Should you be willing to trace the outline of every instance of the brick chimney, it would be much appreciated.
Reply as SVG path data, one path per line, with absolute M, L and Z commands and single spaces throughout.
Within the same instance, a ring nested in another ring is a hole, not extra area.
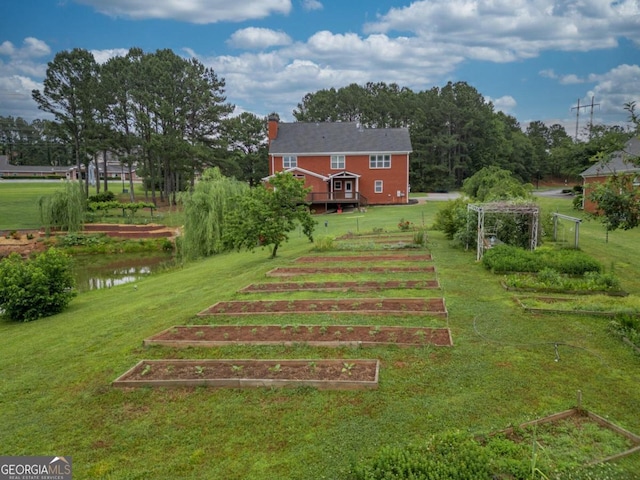
M 277 113 L 273 113 L 268 116 L 268 139 L 270 144 L 272 140 L 276 139 L 278 134 L 279 117 Z

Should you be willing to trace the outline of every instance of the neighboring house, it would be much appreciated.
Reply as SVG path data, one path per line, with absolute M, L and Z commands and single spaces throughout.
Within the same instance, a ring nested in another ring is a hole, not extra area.
M 69 167 L 36 166 L 32 166 L 14 165 L 10 164 L 6 155 L 2 155 L 0 158 L 0 178 L 13 178 L 17 177 L 22 178 L 28 177 L 41 178 L 68 178 L 69 172 Z
M 45 178 L 50 179 L 57 178 L 71 180 L 77 180 L 79 177 L 77 166 L 35 166 L 13 165 L 9 163 L 7 156 L 0 156 L 0 178 Z M 108 160 L 107 165 L 107 175 L 110 180 L 120 180 L 129 181 L 129 176 L 128 168 L 122 166 L 120 162 L 116 160 Z M 99 161 L 98 166 L 99 178 L 103 179 L 105 175 L 103 162 Z M 96 178 L 95 171 L 95 166 L 91 162 L 90 171 L 90 177 Z M 80 173 L 81 178 L 85 179 L 86 169 L 83 163 Z M 141 180 L 137 177 L 134 166 L 132 173 L 134 181 Z
M 636 138 L 632 138 L 626 144 L 624 149 L 613 153 L 606 162 L 599 162 L 593 165 L 581 173 L 583 180 L 583 206 L 584 210 L 590 213 L 595 213 L 597 209 L 596 204 L 588 199 L 590 194 L 598 184 L 605 183 L 609 177 L 615 174 L 629 174 L 638 175 L 638 180 L 634 179 L 634 186 L 640 186 L 640 139 Z
M 370 205 L 407 204 L 409 199 L 409 156 L 412 150 L 408 128 L 364 128 L 358 124 L 349 122 L 327 123 L 308 123 L 304 122 L 280 123 L 276 116 L 270 116 L 268 128 L 269 140 L 269 174 L 286 171 L 303 180 L 311 192 L 308 198 L 316 212 L 340 210 L 346 207 L 359 207 Z

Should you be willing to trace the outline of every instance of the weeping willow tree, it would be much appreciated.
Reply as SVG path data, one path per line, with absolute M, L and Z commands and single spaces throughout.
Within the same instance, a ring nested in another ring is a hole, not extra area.
M 196 185 L 192 193 L 183 194 L 181 198 L 184 205 L 185 224 L 182 245 L 182 253 L 186 259 L 193 259 L 218 253 L 223 250 L 224 217 L 235 205 L 237 198 L 248 192 L 249 188 L 246 184 L 235 179 L 223 176 L 218 168 L 206 169 L 201 179 Z
M 58 191 L 52 195 L 41 197 L 39 203 L 41 221 L 48 235 L 52 228 L 70 232 L 77 232 L 81 230 L 84 222 L 84 217 L 86 209 L 86 199 L 84 191 L 80 182 L 66 182 L 64 191 Z

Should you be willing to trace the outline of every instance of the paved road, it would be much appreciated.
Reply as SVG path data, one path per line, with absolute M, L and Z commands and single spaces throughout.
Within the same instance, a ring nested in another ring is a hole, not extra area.
M 427 201 L 447 201 L 462 197 L 462 194 L 458 192 L 449 192 L 445 193 L 427 193 L 425 196 L 415 197 L 411 199 L 418 200 L 419 203 L 423 203 Z M 559 188 L 560 189 L 533 191 L 533 196 L 559 198 L 569 198 L 573 197 L 573 194 L 562 193 L 563 189 Z

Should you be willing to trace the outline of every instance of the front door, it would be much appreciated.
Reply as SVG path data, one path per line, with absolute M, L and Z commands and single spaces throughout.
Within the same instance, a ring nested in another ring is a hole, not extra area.
M 344 181 L 345 199 L 349 199 L 353 198 L 353 184 L 351 180 L 346 180 Z

